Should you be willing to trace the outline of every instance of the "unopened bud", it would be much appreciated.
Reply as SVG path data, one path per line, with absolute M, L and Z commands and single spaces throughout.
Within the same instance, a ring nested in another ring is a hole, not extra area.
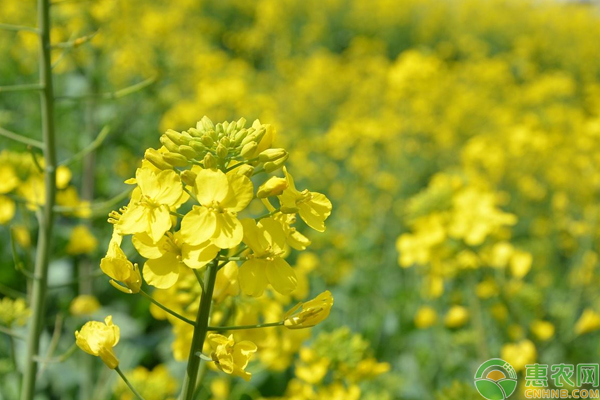
M 208 134 L 207 136 L 206 134 L 201 137 L 201 141 L 205 146 L 209 148 L 213 146 L 214 142 L 213 138 L 211 138 Z
M 207 153 L 204 158 L 203 161 L 204 168 L 209 169 L 213 169 L 217 167 L 217 161 L 214 156 L 210 153 Z
M 289 156 L 290 155 L 286 153 L 286 155 L 280 158 L 273 161 L 269 161 L 264 163 L 264 166 L 265 172 L 269 173 L 277 170 L 282 167 L 287 160 Z
M 148 148 L 145 153 L 144 158 L 152 164 L 159 169 L 163 170 L 172 169 L 173 167 L 172 165 L 166 162 L 163 158 L 162 154 L 155 150 L 156 149 Z
M 193 148 L 197 153 L 204 153 L 207 149 L 205 145 L 198 141 L 194 140 L 192 141 L 190 141 L 189 146 Z
M 179 167 L 183 167 L 188 165 L 188 159 L 183 155 L 178 153 L 174 153 L 170 152 L 171 153 L 167 153 L 163 154 L 163 159 L 174 166 Z
M 244 127 L 246 123 L 247 122 L 245 118 L 242 117 L 237 121 L 236 126 L 238 130 L 244 128 Z
M 259 156 L 259 161 L 261 162 L 274 161 L 278 159 L 287 155 L 288 154 L 285 149 L 279 148 L 270 148 L 272 149 L 267 149 L 260 153 Z
M 255 168 L 253 166 L 246 164 L 244 164 L 236 169 L 238 175 L 244 175 L 250 178 L 251 177 L 253 173 Z
M 174 142 L 167 136 L 165 135 L 161 135 L 160 140 L 161 144 L 168 150 L 172 152 L 177 152 L 178 150 L 178 145 Z
M 229 147 L 231 143 L 229 137 L 224 137 L 220 140 L 220 144 L 221 144 L 226 147 Z
M 215 132 L 217 133 L 221 133 L 225 132 L 224 128 L 223 123 L 217 123 L 215 127 Z
M 179 153 L 188 158 L 188 159 L 192 159 L 197 157 L 198 154 L 197 153 L 193 148 L 187 145 L 182 145 L 180 146 L 179 147 Z
M 257 198 L 265 198 L 271 196 L 276 196 L 281 194 L 288 186 L 288 181 L 284 178 L 276 177 L 272 177 L 262 185 L 260 186 L 257 192 Z
M 228 149 L 224 146 L 221 144 L 220 143 L 217 147 L 216 152 L 218 157 L 222 159 L 224 159 L 226 158 L 228 153 Z
M 204 134 L 201 131 L 196 128 L 189 128 L 187 132 L 193 137 L 200 137 Z
M 258 143 L 256 142 L 250 142 L 243 146 L 243 147 L 240 154 L 244 157 L 246 158 L 250 158 L 249 156 L 255 151 L 258 146 Z
M 233 144 L 237 147 L 248 134 L 248 130 L 244 129 L 242 129 L 240 130 L 234 134 L 233 139 Z
M 197 124 L 197 128 L 200 130 L 209 131 L 207 130 L 212 130 L 215 128 L 214 124 L 207 116 L 203 116 L 203 118 Z
M 165 132 L 166 136 L 177 145 L 185 145 L 190 141 L 191 137 L 187 134 L 184 135 L 183 133 L 177 132 L 171 129 L 170 129 Z
M 182 182 L 183 182 L 187 185 L 193 186 L 195 184 L 196 176 L 198 175 L 190 170 L 184 170 L 180 175 Z

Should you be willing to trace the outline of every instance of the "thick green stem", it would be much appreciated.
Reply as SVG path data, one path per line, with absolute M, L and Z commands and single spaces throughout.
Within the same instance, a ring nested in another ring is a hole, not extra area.
M 205 289 L 202 293 L 193 336 L 188 363 L 181 396 L 181 400 L 192 400 L 195 390 L 201 358 L 196 354 L 201 353 L 207 333 L 213 294 L 218 268 L 218 261 L 216 257 L 208 266 L 204 281 L 205 283 Z
M 51 241 L 53 230 L 54 215 L 53 208 L 55 203 L 56 185 L 56 159 L 54 121 L 54 108 L 53 87 L 51 67 L 50 28 L 50 0 L 38 0 L 38 25 L 40 41 L 40 53 L 39 60 L 41 92 L 41 114 L 43 147 L 45 162 L 44 174 L 45 192 L 45 202 L 39 220 L 39 229 L 34 274 L 35 278 L 32 284 L 32 293 L 30 305 L 32 310 L 32 314 L 27 343 L 27 352 L 21 396 L 21 400 L 32 400 L 35 392 L 36 375 L 38 364 L 35 358 L 39 354 L 40 337 L 45 315 L 45 302 Z

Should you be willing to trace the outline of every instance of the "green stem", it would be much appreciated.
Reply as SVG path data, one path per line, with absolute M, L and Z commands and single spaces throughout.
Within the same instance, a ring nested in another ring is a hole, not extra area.
M 279 211 L 280 213 L 280 208 L 277 208 L 272 211 L 268 213 L 263 215 L 256 218 L 256 221 L 260 221 L 262 219 L 269 217 L 278 213 Z
M 32 400 L 35 393 L 36 374 L 38 365 L 34 358 L 39 353 L 40 339 L 44 320 L 50 250 L 50 244 L 53 233 L 54 214 L 53 209 L 55 203 L 56 187 L 56 160 L 54 114 L 54 101 L 51 65 L 50 28 L 50 0 L 38 0 L 38 27 L 40 34 L 40 84 L 43 88 L 40 98 L 41 106 L 42 135 L 44 147 L 45 169 L 44 173 L 45 193 L 45 201 L 41 215 L 34 272 L 35 278 L 32 283 L 32 290 L 31 303 L 32 314 L 27 343 L 27 350 L 21 396 L 21 400 Z
M 22 85 L 0 86 L 0 92 L 5 92 L 26 91 L 34 91 L 43 90 L 44 88 L 42 84 L 20 84 Z
M 1 23 L 0 25 L 0 29 L 12 31 L 18 32 L 16 31 L 27 31 L 35 33 L 39 33 L 39 32 L 36 28 L 32 27 L 16 25 L 7 24 Z
M 215 327 L 209 326 L 208 329 L 210 331 L 220 331 L 239 330 L 254 329 L 271 327 L 275 327 L 284 325 L 284 321 L 279 321 L 279 322 L 260 324 L 253 325 L 235 326 L 231 326 Z
M 139 400 L 144 400 L 144 399 L 131 384 L 123 373 L 118 366 L 115 369 L 115 370 L 123 380 L 129 388 Z
M 181 315 L 165 306 L 153 298 L 148 294 L 142 290 L 141 289 L 139 293 L 145 297 L 154 304 L 163 310 L 177 318 L 193 326 L 197 325 L 196 324 L 195 322 Z
M 215 284 L 218 266 L 218 261 L 216 258 L 208 265 L 204 281 L 205 283 L 205 290 L 202 292 L 201 299 L 196 321 L 196 326 L 194 330 L 186 372 L 184 379 L 183 388 L 181 396 L 181 400 L 192 400 L 195 391 L 199 368 L 201 359 L 195 354 L 202 351 L 202 350 L 208 330 L 208 325 L 214 288 Z
M 1 127 L 0 128 L 0 135 L 8 138 L 14 141 L 30 146 L 38 148 L 43 148 L 43 143 L 16 133 Z
M 26 337 L 23 336 L 6 327 L 2 326 L 0 326 L 0 332 L 6 334 L 10 337 L 15 338 L 21 340 L 26 340 Z

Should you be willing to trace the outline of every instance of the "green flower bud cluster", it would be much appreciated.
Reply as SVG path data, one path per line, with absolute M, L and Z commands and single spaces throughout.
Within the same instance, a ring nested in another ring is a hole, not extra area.
M 262 166 L 262 170 L 269 173 L 281 168 L 284 164 L 288 157 L 287 151 L 280 148 L 271 148 L 275 132 L 273 126 L 266 124 L 262 124 L 257 119 L 250 127 L 246 127 L 246 120 L 241 117 L 238 121 L 224 122 L 215 124 L 205 115 L 197 124 L 195 128 L 191 128 L 186 131 L 179 132 L 169 129 L 161 136 L 160 141 L 163 146 L 161 150 L 148 149 L 144 158 L 158 168 L 163 170 L 189 166 L 191 164 L 199 165 L 205 168 L 216 168 L 232 166 L 242 163 L 238 172 L 249 176 L 253 174 L 255 169 Z

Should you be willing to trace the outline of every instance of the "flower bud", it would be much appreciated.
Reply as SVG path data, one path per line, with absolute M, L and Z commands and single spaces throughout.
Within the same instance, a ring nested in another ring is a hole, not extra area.
M 207 149 L 205 145 L 198 141 L 194 140 L 191 140 L 188 145 L 194 149 L 197 153 L 203 153 L 207 151 Z
M 186 184 L 187 185 L 193 186 L 195 183 L 195 181 L 197 174 L 193 172 L 190 170 L 183 170 L 180 175 L 182 182 Z
M 188 159 L 192 159 L 197 157 L 198 155 L 196 151 L 191 147 L 187 145 L 182 145 L 180 146 L 179 147 L 179 153 L 188 158 Z
M 254 141 L 254 142 L 258 142 L 258 135 L 256 131 L 251 131 L 253 132 L 248 132 L 248 133 L 245 138 L 241 141 L 240 145 L 243 147 L 247 144 Z
M 259 156 L 259 161 L 262 162 L 273 161 L 285 156 L 288 154 L 285 149 L 279 148 L 270 148 L 272 149 L 267 149 L 260 153 Z
M 217 161 L 214 156 L 210 153 L 206 153 L 205 158 L 204 156 L 203 162 L 204 168 L 209 169 L 213 169 L 217 167 Z
M 313 299 L 303 303 L 300 303 L 289 311 L 284 316 L 284 326 L 290 329 L 299 329 L 313 327 L 327 318 L 333 305 L 333 297 L 329 291 L 325 291 Z
M 244 157 L 246 158 L 250 158 L 249 155 L 250 155 L 255 151 L 258 146 L 258 143 L 256 142 L 250 142 L 243 146 L 243 147 L 240 154 Z
M 204 134 L 201 131 L 196 128 L 191 128 L 187 131 L 192 137 L 196 138 L 200 137 Z
M 220 144 L 221 144 L 226 147 L 229 147 L 231 143 L 229 137 L 224 137 L 220 140 Z
M 191 137 L 188 134 L 184 135 L 183 133 L 177 132 L 171 129 L 170 129 L 165 132 L 166 136 L 177 145 L 186 145 L 189 141 Z
M 168 150 L 172 152 L 177 152 L 178 150 L 178 145 L 174 142 L 167 136 L 165 135 L 161 135 L 160 140 L 161 144 Z
M 242 129 L 240 130 L 234 134 L 233 139 L 233 144 L 236 146 L 240 145 L 242 141 L 249 133 L 249 131 L 245 129 Z
M 205 146 L 209 148 L 213 146 L 214 142 L 213 138 L 211 138 L 211 136 L 205 134 L 201 137 L 201 141 Z
M 286 153 L 283 157 L 279 158 L 274 161 L 269 161 L 264 163 L 264 168 L 267 173 L 269 173 L 277 170 L 282 167 L 287 160 L 289 156 L 290 155 Z
M 237 168 L 237 174 L 240 175 L 244 175 L 248 177 L 249 178 L 251 177 L 254 171 L 255 167 L 252 166 L 247 164 L 245 164 Z
M 245 118 L 242 117 L 237 121 L 236 126 L 238 130 L 244 128 L 244 127 L 246 123 L 247 122 Z
M 271 196 L 276 196 L 281 194 L 288 186 L 288 181 L 284 178 L 276 177 L 272 177 L 258 188 L 257 195 L 258 198 L 265 198 Z
M 217 123 L 215 127 L 215 132 L 218 133 L 224 133 L 225 131 L 223 125 L 223 123 Z
M 206 131 L 210 130 L 214 130 L 215 126 L 213 122 L 206 116 L 202 116 L 204 117 L 197 123 L 197 129 Z
M 163 159 L 174 166 L 179 167 L 183 167 L 187 166 L 189 162 L 187 158 L 183 155 L 178 153 L 170 153 L 172 152 L 163 154 Z
M 173 165 L 170 164 L 163 159 L 163 155 L 156 150 L 151 148 L 146 150 L 144 158 L 152 164 L 159 169 L 163 170 L 172 169 Z
M 222 159 L 224 159 L 227 157 L 228 153 L 228 149 L 224 146 L 221 144 L 220 143 L 217 147 L 216 152 L 218 157 Z

